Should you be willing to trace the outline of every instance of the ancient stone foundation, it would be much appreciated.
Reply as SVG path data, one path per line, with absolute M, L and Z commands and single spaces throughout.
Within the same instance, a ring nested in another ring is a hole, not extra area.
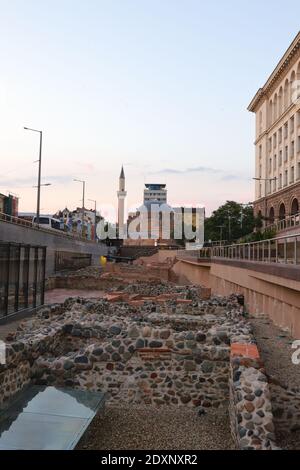
M 271 449 L 275 447 L 275 440 L 267 379 L 258 358 L 245 353 L 245 347 L 252 349 L 254 342 L 251 327 L 243 316 L 243 308 L 236 296 L 207 298 L 208 292 L 196 286 L 178 286 L 165 283 L 147 283 L 139 282 L 111 290 L 102 300 L 93 301 L 76 298 L 68 299 L 61 305 L 54 305 L 41 308 L 36 316 L 20 325 L 17 332 L 8 336 L 7 362 L 0 370 L 0 405 L 5 406 L 14 394 L 30 383 L 106 391 L 109 403 L 151 404 L 157 406 L 186 406 L 194 408 L 199 415 L 211 407 L 229 406 L 232 431 L 238 448 L 257 449 Z
M 253 344 L 242 343 L 231 344 L 230 373 L 230 413 L 232 433 L 235 439 L 238 448 L 243 449 L 270 450 L 276 447 L 274 429 L 272 409 L 270 398 L 269 384 L 259 357 L 257 347 Z

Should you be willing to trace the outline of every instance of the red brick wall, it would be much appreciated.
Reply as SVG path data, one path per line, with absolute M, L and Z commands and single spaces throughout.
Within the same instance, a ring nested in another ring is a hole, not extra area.
M 300 206 L 300 182 L 295 184 L 280 191 L 273 195 L 267 196 L 267 212 L 268 216 L 272 206 L 274 209 L 275 215 L 275 219 L 279 219 L 279 208 L 282 202 L 285 206 L 286 216 L 291 215 L 291 208 L 294 198 L 297 198 Z M 256 216 L 260 210 L 262 215 L 265 216 L 265 199 L 262 199 L 254 203 L 254 211 Z

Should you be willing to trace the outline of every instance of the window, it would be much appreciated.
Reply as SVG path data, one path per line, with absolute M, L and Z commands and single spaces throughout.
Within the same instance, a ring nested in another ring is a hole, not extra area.
M 283 188 L 282 187 L 282 174 L 280 174 L 279 177 L 279 189 Z
M 263 197 L 262 196 L 262 186 L 260 182 L 259 187 L 259 198 Z
M 282 164 L 282 150 L 280 150 L 279 153 L 279 166 L 283 165 Z
M 288 123 L 285 123 L 284 126 L 284 138 L 287 138 L 288 136 Z
M 277 134 L 275 133 L 273 137 L 273 147 L 276 148 L 277 146 Z
M 56 220 L 51 219 L 51 227 L 58 230 L 60 229 L 60 222 Z
M 284 161 L 287 162 L 288 160 L 288 146 L 285 147 Z
M 270 158 L 269 161 L 269 173 L 271 173 L 272 169 L 272 158 Z
M 294 116 L 292 116 L 290 120 L 290 133 L 293 133 L 294 132 L 295 122 Z
M 268 149 L 270 153 L 272 149 L 272 138 L 269 138 L 268 143 Z
M 277 167 L 277 155 L 274 155 L 273 166 L 273 170 L 276 171 Z
M 287 186 L 288 182 L 288 170 L 285 170 L 284 177 L 284 186 Z
M 278 135 L 279 143 L 283 142 L 282 141 L 282 128 L 280 128 L 278 132 Z
M 290 155 L 292 159 L 294 156 L 294 154 L 295 144 L 293 140 L 291 143 L 290 151 Z
M 45 225 L 50 226 L 50 220 L 52 220 L 48 217 L 39 217 L 39 224 L 41 225 Z M 33 222 L 36 223 L 37 219 L 35 216 Z
M 260 145 L 259 148 L 259 158 L 262 158 L 262 145 Z
M 294 166 L 291 167 L 290 182 L 291 184 L 294 183 Z
M 259 178 L 263 177 L 262 176 L 262 166 L 260 163 L 259 168 Z

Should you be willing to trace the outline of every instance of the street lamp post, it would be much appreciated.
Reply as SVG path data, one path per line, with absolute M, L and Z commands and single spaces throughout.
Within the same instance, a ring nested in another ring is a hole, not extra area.
M 229 210 L 227 211 L 228 223 L 228 230 L 229 242 L 231 242 L 231 221 L 232 217 Z
M 42 131 L 30 128 L 24 127 L 24 130 L 28 130 L 34 132 L 38 132 L 40 135 L 39 157 L 38 179 L 37 192 L 37 204 L 36 217 L 36 221 L 37 225 L 39 225 L 40 213 L 40 200 L 41 180 L 41 169 L 42 149 Z
M 220 229 L 220 247 L 222 244 L 222 233 L 224 226 L 225 225 L 221 225 L 216 227 Z
M 86 182 L 84 180 L 74 179 L 74 181 L 79 182 L 81 182 L 83 186 L 83 190 L 82 203 L 82 237 L 83 235 L 84 218 L 85 197 L 85 186 Z
M 96 229 L 97 217 L 96 213 L 97 207 L 97 201 L 92 199 L 89 199 L 89 201 L 94 202 L 95 206 L 94 207 L 95 214 L 94 221 L 94 240 L 96 240 Z

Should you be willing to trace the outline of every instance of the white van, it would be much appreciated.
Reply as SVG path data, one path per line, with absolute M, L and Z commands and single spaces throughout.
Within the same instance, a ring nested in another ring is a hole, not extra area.
M 56 219 L 50 216 L 46 216 L 42 215 L 39 218 L 39 226 L 53 230 L 62 230 L 64 229 L 60 227 L 64 225 L 63 224 L 59 219 Z M 32 220 L 33 224 L 37 224 L 37 218 L 35 215 Z

